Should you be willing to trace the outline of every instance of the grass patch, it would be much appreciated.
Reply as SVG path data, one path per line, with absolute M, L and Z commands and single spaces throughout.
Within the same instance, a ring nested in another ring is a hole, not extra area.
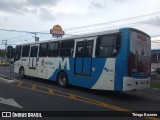
M 151 81 L 150 87 L 151 86 L 153 88 L 159 88 L 160 90 L 160 82 Z

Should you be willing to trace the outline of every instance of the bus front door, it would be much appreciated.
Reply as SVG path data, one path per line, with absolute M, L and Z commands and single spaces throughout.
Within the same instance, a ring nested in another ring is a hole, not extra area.
M 37 59 L 38 47 L 36 44 L 35 46 L 31 46 L 30 51 L 29 64 L 29 68 L 32 69 L 36 69 L 37 64 L 37 60 L 35 59 Z
M 94 40 L 85 40 L 83 41 L 77 41 L 76 48 L 75 63 L 75 74 L 78 75 L 91 76 L 92 66 L 92 60 L 93 46 Z

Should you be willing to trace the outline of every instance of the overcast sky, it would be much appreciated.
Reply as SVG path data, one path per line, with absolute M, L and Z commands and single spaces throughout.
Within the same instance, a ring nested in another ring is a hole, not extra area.
M 67 34 L 73 34 L 86 33 L 92 30 L 101 30 L 114 29 L 114 28 L 130 26 L 141 30 L 145 32 L 150 35 L 160 35 L 160 0 L 0 0 L 0 29 L 15 30 L 23 31 L 40 32 L 48 32 L 53 26 L 57 24 L 61 25 L 64 30 L 65 30 Z M 15 44 L 29 42 L 34 41 L 33 34 L 22 33 L 8 32 L 0 31 L 0 48 L 5 48 L 1 40 L 8 40 L 8 44 Z M 51 38 L 51 35 L 42 35 L 38 34 L 40 40 L 49 39 Z M 110 23 L 110 21 L 123 20 L 127 18 L 135 18 L 124 21 L 118 22 L 114 22 Z M 160 44 L 153 43 L 151 48 L 159 48 Z M 87 27 L 81 28 L 83 26 L 88 26 L 91 25 L 91 27 Z M 78 28 L 79 29 L 70 29 L 73 28 Z M 160 39 L 159 37 L 153 39 Z M 100 24 L 96 26 L 95 24 Z

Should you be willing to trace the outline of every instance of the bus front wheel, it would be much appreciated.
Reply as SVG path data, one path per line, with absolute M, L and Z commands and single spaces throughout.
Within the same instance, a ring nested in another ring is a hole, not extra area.
M 20 77 L 23 78 L 25 78 L 26 77 L 25 72 L 23 67 L 21 67 L 19 73 L 20 73 Z
M 57 81 L 59 86 L 63 87 L 67 87 L 68 83 L 68 78 L 65 72 L 61 72 L 58 74 Z

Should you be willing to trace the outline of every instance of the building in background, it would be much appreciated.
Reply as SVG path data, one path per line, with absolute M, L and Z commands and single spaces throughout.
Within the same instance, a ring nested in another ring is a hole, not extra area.
M 160 68 L 160 49 L 153 49 L 155 50 L 151 50 L 151 67 L 154 68 Z

